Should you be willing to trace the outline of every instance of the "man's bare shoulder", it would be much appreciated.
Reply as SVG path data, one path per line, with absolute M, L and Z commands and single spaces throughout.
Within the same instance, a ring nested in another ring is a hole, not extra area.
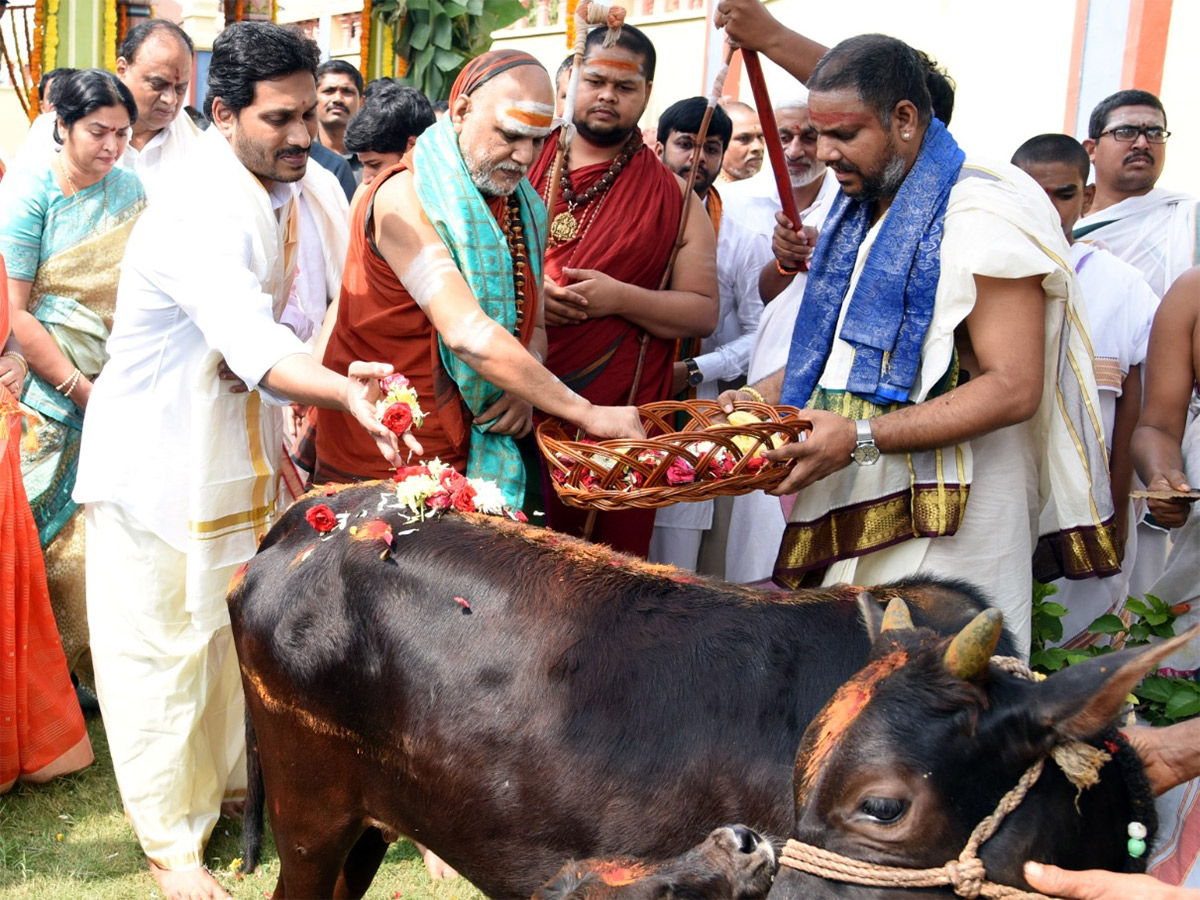
M 374 204 L 376 211 L 410 208 L 419 205 L 419 200 L 416 192 L 414 175 L 409 169 L 404 169 L 387 178 L 386 182 L 378 188 L 375 195 Z

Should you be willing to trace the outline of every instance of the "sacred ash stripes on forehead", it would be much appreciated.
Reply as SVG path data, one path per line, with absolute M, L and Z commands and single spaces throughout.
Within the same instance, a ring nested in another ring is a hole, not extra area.
M 534 101 L 510 99 L 501 101 L 497 106 L 499 125 L 507 132 L 537 139 L 546 137 L 550 133 L 553 123 L 554 109 L 551 105 Z

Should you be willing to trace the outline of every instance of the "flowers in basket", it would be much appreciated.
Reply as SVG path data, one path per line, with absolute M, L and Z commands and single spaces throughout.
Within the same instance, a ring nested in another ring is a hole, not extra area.
M 666 449 L 648 448 L 638 450 L 632 457 L 651 473 L 670 458 L 664 478 L 656 483 L 661 486 L 678 486 L 700 481 L 717 481 L 731 476 L 741 458 L 746 457 L 746 463 L 740 474 L 755 474 L 770 462 L 762 452 L 782 444 L 784 438 L 777 434 L 763 441 L 751 434 L 734 435 L 732 439 L 736 452 L 714 441 L 706 440 L 697 432 L 697 439 L 678 446 L 696 459 L 696 464 L 681 455 L 672 455 Z M 590 466 L 585 465 L 579 477 L 578 485 L 586 490 L 600 489 L 606 475 L 617 467 L 621 467 L 616 480 L 606 490 L 629 491 L 643 487 L 648 475 L 627 462 L 629 448 L 619 447 L 611 451 L 599 447 L 589 455 Z M 583 465 L 567 454 L 560 452 L 555 455 L 561 466 L 551 468 L 552 478 L 559 484 L 567 483 L 577 465 Z M 761 422 L 758 418 L 744 411 L 736 411 L 728 416 L 729 423 L 734 426 Z M 585 439 L 579 443 L 597 445 L 596 441 Z
M 417 393 L 407 378 L 403 374 L 395 373 L 380 380 L 382 396 L 376 403 L 376 418 L 387 428 L 396 435 L 402 435 L 413 427 L 420 428 L 423 422 L 424 414 L 419 405 Z

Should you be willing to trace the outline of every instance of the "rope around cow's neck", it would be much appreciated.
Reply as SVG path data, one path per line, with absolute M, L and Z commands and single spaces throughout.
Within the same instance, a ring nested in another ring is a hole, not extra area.
M 1029 767 L 1012 789 L 1002 797 L 994 811 L 976 826 L 958 858 L 936 868 L 917 869 L 880 865 L 851 858 L 820 847 L 789 839 L 781 852 L 780 864 L 819 877 L 862 886 L 902 888 L 951 887 L 957 896 L 971 900 L 982 897 L 992 900 L 1055 900 L 1042 894 L 988 881 L 985 867 L 978 855 L 979 847 L 995 834 L 1005 817 L 1017 808 L 1041 775 L 1045 761 L 1043 757 Z M 993 663 L 1007 672 L 1031 680 L 1038 678 L 1023 662 L 1010 657 L 993 657 Z M 1104 764 L 1093 757 L 1093 764 Z

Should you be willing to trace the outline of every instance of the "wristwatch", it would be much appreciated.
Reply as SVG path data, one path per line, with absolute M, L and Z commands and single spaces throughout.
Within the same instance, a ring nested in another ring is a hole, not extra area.
M 704 380 L 704 376 L 697 364 L 694 358 L 688 358 L 683 361 L 687 369 L 687 385 L 694 387 L 700 385 Z
M 870 421 L 865 419 L 855 420 L 856 434 L 856 445 L 851 455 L 851 460 L 859 466 L 874 465 L 880 457 L 880 452 L 874 441 Z

